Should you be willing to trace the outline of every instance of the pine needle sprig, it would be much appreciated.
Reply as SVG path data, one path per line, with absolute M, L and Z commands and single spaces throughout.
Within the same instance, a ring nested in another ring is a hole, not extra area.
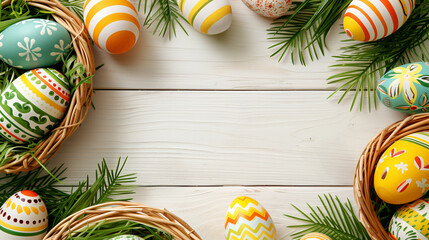
M 62 4 L 73 12 L 83 21 L 83 8 L 85 1 L 86 0 L 59 0 Z
M 307 205 L 311 212 L 307 214 L 296 206 L 292 205 L 302 216 L 299 217 L 290 215 L 284 215 L 291 218 L 305 223 L 289 226 L 289 228 L 305 228 L 302 230 L 293 234 L 292 235 L 293 239 L 299 239 L 306 234 L 314 232 L 317 232 L 325 234 L 333 239 L 352 240 L 369 240 L 371 239 L 365 229 L 356 216 L 349 200 L 345 203 L 341 202 L 337 196 L 334 198 L 331 194 L 327 195 L 323 195 L 323 199 L 320 195 L 319 199 L 323 207 L 317 207 L 315 208 L 308 204 Z
M 123 175 L 122 172 L 126 163 L 127 159 L 122 163 L 120 158 L 115 170 L 110 170 L 107 165 L 106 161 L 103 159 L 96 172 L 96 181 L 91 185 L 89 184 L 89 175 L 86 180 L 79 183 L 78 187 L 74 188 L 66 200 L 65 200 L 49 213 L 54 217 L 50 224 L 55 225 L 68 216 L 87 207 L 106 202 L 113 201 L 127 201 L 133 199 L 126 196 L 134 193 L 134 186 L 128 183 L 134 183 L 136 179 L 135 174 L 136 173 Z
M 157 229 L 149 227 L 145 225 L 135 222 L 124 220 L 112 222 L 102 221 L 92 226 L 88 226 L 80 230 L 73 233 L 73 235 L 69 235 L 68 240 L 104 240 L 108 238 L 112 238 L 118 236 L 128 234 L 139 236 L 146 240 L 171 240 L 174 238 L 169 235 Z
M 402 27 L 393 34 L 385 38 L 371 42 L 361 42 L 346 46 L 341 48 L 342 54 L 335 57 L 338 63 L 330 67 L 346 69 L 343 73 L 336 74 L 328 78 L 328 83 L 333 84 L 340 84 L 338 88 L 328 97 L 331 97 L 340 91 L 344 91 L 338 102 L 341 103 L 345 96 L 354 91 L 354 94 L 350 109 L 351 111 L 359 98 L 360 111 L 362 110 L 365 100 L 367 101 L 369 112 L 372 105 L 377 108 L 377 98 L 375 92 L 378 79 L 385 73 L 391 69 L 402 64 L 420 61 L 428 61 L 429 52 L 427 46 L 429 34 L 429 13 L 427 10 L 429 7 L 429 0 L 415 1 L 417 2 L 412 14 Z M 344 40 L 347 42 L 353 42 L 353 40 Z
M 187 34 L 188 34 L 181 22 L 182 21 L 187 22 L 185 18 L 181 14 L 178 6 L 176 0 L 145 0 L 144 5 L 144 12 L 146 15 L 144 22 L 144 25 L 148 28 L 154 25 L 153 33 L 154 35 L 158 33 L 158 35 L 164 37 L 168 35 L 169 39 L 176 36 L 176 24 Z
M 271 49 L 277 49 L 270 57 L 279 55 L 279 61 L 281 61 L 287 53 L 290 53 L 290 58 L 293 64 L 294 64 L 297 57 L 302 65 L 306 65 L 305 54 L 309 55 L 311 62 L 319 58 L 319 54 L 324 55 L 326 46 L 326 38 L 334 23 L 341 17 L 342 13 L 352 0 L 305 0 L 304 2 L 298 3 L 292 15 L 279 18 L 273 22 L 271 27 L 267 30 L 270 37 L 268 39 L 277 42 L 268 48 Z

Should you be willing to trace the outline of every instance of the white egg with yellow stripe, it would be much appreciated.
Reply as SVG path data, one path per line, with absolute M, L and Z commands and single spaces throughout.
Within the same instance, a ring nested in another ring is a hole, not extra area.
M 178 0 L 178 5 L 184 16 L 191 25 L 198 31 L 202 33 L 212 35 L 221 33 L 227 30 L 230 26 L 232 22 L 232 12 L 230 2 L 227 0 Z
M 139 37 L 140 29 L 140 25 L 137 11 L 133 4 L 126 0 L 86 0 L 83 11 L 85 25 L 88 30 L 90 35 L 97 46 L 106 51 L 112 54 L 121 54 L 126 52 L 133 48 Z
M 42 240 L 48 228 L 48 213 L 45 204 L 38 194 L 32 191 L 24 190 L 13 195 L 0 207 L 0 239 L 5 240 Z

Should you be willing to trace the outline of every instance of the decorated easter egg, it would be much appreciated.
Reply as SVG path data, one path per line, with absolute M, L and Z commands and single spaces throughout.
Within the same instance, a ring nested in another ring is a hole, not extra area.
M 71 37 L 68 31 L 62 26 L 56 22 L 50 20 L 33 18 L 35 19 L 24 20 L 10 26 L 1 33 L 0 34 L 0 59 L 12 66 L 17 68 L 30 69 L 45 67 L 57 64 L 63 60 L 63 57 L 69 53 L 71 49 Z
M 374 177 L 374 187 L 378 196 L 384 201 L 391 204 L 403 204 L 411 202 L 422 197 L 429 188 L 429 132 L 418 132 L 406 136 L 393 143 L 381 156 L 375 170 Z
M 332 239 L 324 234 L 318 233 L 310 233 L 305 235 L 300 239 L 303 240 L 332 240 Z
M 426 112 L 429 110 L 429 63 L 421 62 L 406 64 L 395 68 L 387 72 L 380 80 L 377 86 L 377 92 L 378 98 L 382 101 L 384 105 L 392 109 L 410 114 Z
M 109 240 L 143 240 L 143 238 L 133 235 L 122 235 L 108 239 Z
M 51 130 L 61 121 L 67 110 L 70 100 L 70 86 L 66 78 L 61 73 L 54 69 L 47 68 L 36 69 L 26 72 L 12 82 L 0 95 L 0 135 L 14 143 L 20 144 L 32 140 L 41 138 Z
M 41 240 L 46 233 L 48 225 L 48 213 L 45 204 L 38 194 L 32 191 L 25 190 L 17 193 L 12 196 L 4 203 L 0 209 L 0 239 L 5 240 Z
M 202 33 L 212 35 L 221 33 L 227 30 L 230 26 L 232 22 L 231 7 L 229 0 L 178 0 L 178 5 L 184 16 L 193 27 L 198 31 Z
M 387 36 L 393 33 L 403 25 L 410 15 L 414 7 L 415 0 L 353 0 L 346 10 L 343 23 L 344 28 L 347 34 L 353 39 L 361 41 L 373 41 Z
M 276 18 L 285 15 L 288 11 L 291 5 L 292 0 L 242 0 L 245 5 L 252 10 L 262 16 L 270 18 Z
M 121 54 L 127 52 L 134 46 L 138 39 L 140 30 L 140 25 L 137 11 L 133 4 L 127 0 L 86 0 L 84 6 L 84 19 L 85 25 L 88 30 L 90 35 L 97 46 L 106 51 L 112 54 Z
M 420 199 L 412 203 L 404 206 L 403 206 L 397 210 L 393 216 L 390 222 L 389 227 L 389 235 L 391 239 L 396 240 L 406 239 L 407 240 L 429 240 L 429 204 L 427 199 Z
M 226 240 L 241 239 L 258 239 L 277 240 L 278 238 L 274 224 L 270 216 L 264 207 L 255 200 L 249 197 L 242 196 L 237 198 L 231 203 L 227 213 L 225 224 L 225 236 Z

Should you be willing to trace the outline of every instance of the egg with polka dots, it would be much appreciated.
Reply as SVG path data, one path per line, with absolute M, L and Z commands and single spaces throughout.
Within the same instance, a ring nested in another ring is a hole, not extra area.
M 15 240 L 42 240 L 47 231 L 48 225 L 48 213 L 45 204 L 38 194 L 29 190 L 23 190 L 13 195 L 4 203 L 0 209 L 0 239 Z
M 277 18 L 287 14 L 291 6 L 291 0 L 242 0 L 245 5 L 252 10 L 258 14 L 265 17 L 272 18 Z
M 34 69 L 26 72 L 12 82 L 0 95 L 0 135 L 11 142 L 18 144 L 24 144 L 28 142 L 40 139 L 45 136 L 61 122 L 67 111 L 71 97 L 70 90 L 70 85 L 65 76 L 55 69 L 49 68 L 43 68 L 39 69 Z

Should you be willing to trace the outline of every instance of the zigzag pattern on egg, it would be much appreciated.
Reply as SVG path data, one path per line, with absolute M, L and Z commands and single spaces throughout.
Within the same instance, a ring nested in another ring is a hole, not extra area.
M 96 45 L 110 53 L 115 54 L 121 54 L 130 50 L 135 44 L 139 36 L 140 27 L 137 10 L 135 8 L 133 4 L 126 0 L 87 0 L 84 5 L 84 17 L 85 25 Z
M 344 18 L 344 29 L 351 38 L 361 41 L 373 41 L 387 36 L 393 33 L 402 26 L 410 15 L 414 7 L 415 1 L 413 0 L 395 0 L 391 1 L 387 0 L 354 0 L 347 9 Z
M 256 200 L 248 197 L 239 197 L 232 202 L 227 214 L 225 225 L 226 232 L 225 233 L 226 240 L 260 240 L 264 239 L 269 240 L 274 240 L 278 239 L 275 227 L 269 214 Z

